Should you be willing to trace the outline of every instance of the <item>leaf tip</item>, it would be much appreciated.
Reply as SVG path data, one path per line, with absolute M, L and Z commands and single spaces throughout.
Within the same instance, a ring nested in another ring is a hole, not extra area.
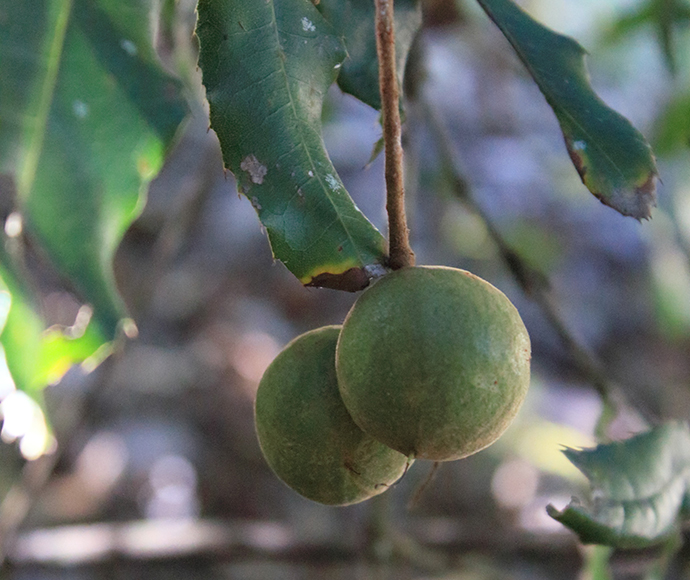
M 651 209 L 657 205 L 656 187 L 656 183 L 659 178 L 658 174 L 655 169 L 649 173 L 646 180 L 639 186 L 635 190 L 641 205 L 646 212 L 637 219 L 649 219 L 651 216 Z
M 656 184 L 659 177 L 653 156 L 647 159 L 647 166 L 641 182 L 631 182 L 601 181 L 590 175 L 588 171 L 588 157 L 585 151 L 587 144 L 583 141 L 574 140 L 567 136 L 565 140 L 567 151 L 574 166 L 583 183 L 599 201 L 617 211 L 622 215 L 635 218 L 639 221 L 650 219 L 652 208 L 657 205 Z
M 636 185 L 632 191 L 621 189 L 614 189 L 610 198 L 606 199 L 595 194 L 605 205 L 608 205 L 623 215 L 635 218 L 639 221 L 651 219 L 651 209 L 657 206 L 656 183 L 658 176 L 655 170 L 648 173 L 645 180 L 639 185 Z
M 562 445 L 560 450 L 566 457 L 573 464 L 577 465 L 577 458 L 583 453 L 583 449 L 578 449 Z

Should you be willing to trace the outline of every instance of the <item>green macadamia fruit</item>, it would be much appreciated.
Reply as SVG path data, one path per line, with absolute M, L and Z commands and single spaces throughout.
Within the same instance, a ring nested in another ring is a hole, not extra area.
M 442 461 L 458 459 L 474 453 L 493 443 L 512 422 L 526 395 L 530 381 L 530 340 L 526 329 L 515 307 L 503 293 L 486 281 L 464 270 L 436 266 L 403 268 L 383 277 L 361 295 L 346 317 L 337 345 L 336 366 L 340 392 L 345 406 L 358 426 L 375 439 L 409 457 Z
M 346 505 L 360 502 L 383 492 L 402 476 L 410 462 L 407 457 L 387 447 L 362 431 L 352 420 L 341 400 L 337 384 L 335 365 L 335 350 L 341 326 L 329 326 L 305 333 L 288 344 L 269 366 L 261 379 L 256 398 L 255 413 L 256 430 L 262 451 L 269 465 L 280 479 L 304 497 L 327 505 Z

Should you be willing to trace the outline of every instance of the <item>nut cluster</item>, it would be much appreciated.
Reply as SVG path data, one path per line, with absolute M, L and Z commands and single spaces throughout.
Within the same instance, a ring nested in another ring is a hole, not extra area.
M 437 266 L 403 268 L 383 277 L 357 299 L 341 327 L 331 326 L 309 332 L 292 341 L 268 368 L 260 384 L 256 404 L 256 422 L 260 445 L 270 466 L 282 480 L 305 497 L 330 505 L 344 505 L 364 500 L 389 488 L 405 471 L 413 459 L 448 461 L 468 456 L 492 444 L 512 422 L 527 393 L 530 379 L 530 338 L 516 309 L 504 294 L 483 279 L 463 270 Z

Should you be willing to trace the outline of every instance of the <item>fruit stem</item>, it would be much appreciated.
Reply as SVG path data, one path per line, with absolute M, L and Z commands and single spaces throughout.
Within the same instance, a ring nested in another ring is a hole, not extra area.
M 403 171 L 403 152 L 401 138 L 401 123 L 399 107 L 399 88 L 396 67 L 395 34 L 393 0 L 375 0 L 375 19 L 377 52 L 379 67 L 379 83 L 382 103 L 383 133 L 385 148 L 386 209 L 388 214 L 389 238 L 389 266 L 394 270 L 413 265 L 415 261 L 414 254 L 409 243 L 409 232 L 406 219 Z

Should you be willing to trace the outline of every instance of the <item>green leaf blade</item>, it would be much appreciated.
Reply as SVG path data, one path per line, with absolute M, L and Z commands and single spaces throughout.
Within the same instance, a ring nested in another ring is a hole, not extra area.
M 655 160 L 649 145 L 640 132 L 624 117 L 606 105 L 596 94 L 590 84 L 585 62 L 586 51 L 573 39 L 555 32 L 537 22 L 510 0 L 477 0 L 484 10 L 499 28 L 513 47 L 544 95 L 559 121 L 569 155 L 585 186 L 603 203 L 623 214 L 638 219 L 649 218 L 656 201 L 656 180 L 658 173 Z
M 599 446 L 594 449 L 580 451 L 571 449 L 564 451 L 569 460 L 589 478 L 592 488 L 592 506 L 584 507 L 576 499 L 561 512 L 552 506 L 546 507 L 549 515 L 575 532 L 583 543 L 594 543 L 623 548 L 640 548 L 661 543 L 678 533 L 680 520 L 684 515 L 684 504 L 690 481 L 690 432 L 684 423 L 670 422 L 651 431 L 637 435 L 628 440 Z
M 49 384 L 59 379 L 71 365 L 80 363 L 92 355 L 105 344 L 106 339 L 92 323 L 76 330 L 75 335 L 70 336 L 57 327 L 45 329 L 45 324 L 33 302 L 30 290 L 16 275 L 9 255 L 0 249 L 0 344 L 5 357 L 5 361 L 16 387 L 40 401 L 39 392 Z
M 378 63 L 375 32 L 375 6 L 372 0 L 321 0 L 316 7 L 334 27 L 345 44 L 347 55 L 338 78 L 338 85 L 345 92 L 354 96 L 377 110 L 381 110 L 381 102 L 378 77 Z M 421 4 L 419 0 L 396 0 L 395 5 L 396 67 L 400 85 L 402 86 L 405 64 L 414 38 L 422 23 Z
M 3 167 L 16 175 L 19 210 L 24 217 L 26 231 L 38 241 L 59 272 L 72 281 L 84 298 L 94 306 L 96 319 L 107 336 L 113 337 L 125 310 L 114 283 L 112 260 L 121 237 L 143 204 L 146 186 L 162 165 L 164 154 L 187 111 L 180 84 L 164 72 L 154 53 L 150 18 L 156 17 L 152 2 L 141 0 L 120 1 L 117 22 L 107 13 L 113 2 L 53 0 L 41 3 L 42 13 L 36 14 L 33 6 L 14 2 L 19 20 L 11 25 L 23 30 L 34 30 L 32 17 L 45 24 L 41 32 L 27 35 L 34 46 L 0 43 L 0 70 L 16 71 L 28 51 L 35 58 L 14 97 L 0 104 L 0 126 L 9 125 L 9 132 L 0 132 L 0 150 L 9 152 Z M 10 110 L 20 93 L 29 98 L 16 112 Z M 19 34 L 12 42 L 23 43 Z
M 302 283 L 357 290 L 367 284 L 363 269 L 384 261 L 384 240 L 354 205 L 327 155 L 321 135 L 321 108 L 326 92 L 335 79 L 345 55 L 342 45 L 331 28 L 311 3 L 294 0 L 259 2 L 227 3 L 216 0 L 202 0 L 198 7 L 197 35 L 200 42 L 200 63 L 211 111 L 211 125 L 218 134 L 226 166 L 235 174 L 239 190 L 249 198 L 268 234 L 274 256 L 285 264 Z M 360 272 L 352 282 L 351 272 Z
M 6 363 L 16 387 L 21 390 L 31 392 L 35 388 L 34 371 L 41 347 L 41 334 L 43 330 L 43 325 L 40 318 L 36 313 L 23 287 L 3 264 L 0 268 L 0 294 L 2 294 L 2 310 L 4 315 L 0 332 L 0 343 L 4 352 Z M 1 256 L 5 258 L 4 251 Z

